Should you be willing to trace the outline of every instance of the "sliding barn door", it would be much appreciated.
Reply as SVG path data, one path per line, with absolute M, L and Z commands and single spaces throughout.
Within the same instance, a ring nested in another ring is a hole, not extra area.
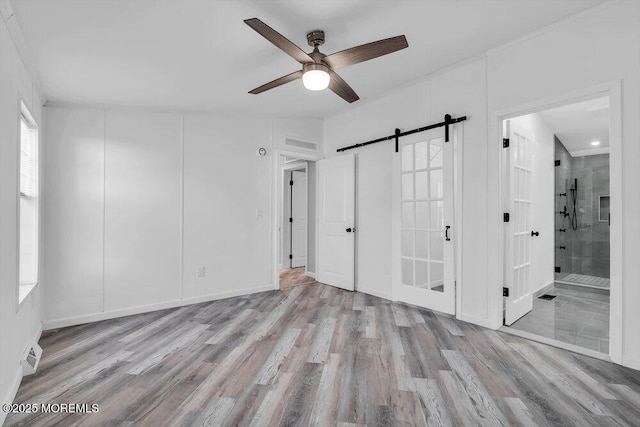
M 508 121 L 506 127 L 509 138 L 509 146 L 505 149 L 504 182 L 507 201 L 506 205 L 509 219 L 505 224 L 505 272 L 505 286 L 509 291 L 505 304 L 505 324 L 510 325 L 533 309 L 533 297 L 530 284 L 531 270 L 531 247 L 532 231 L 531 225 L 532 209 L 531 184 L 533 157 L 533 141 L 526 131 L 515 126 L 513 122 Z
M 347 154 L 318 161 L 319 182 L 318 191 L 319 241 L 318 274 L 317 280 L 322 283 L 349 290 L 354 290 L 355 252 L 355 160 L 354 154 Z
M 454 192 L 453 142 L 444 143 L 444 127 L 400 139 L 399 153 L 394 155 L 394 288 L 394 299 L 415 305 L 451 314 L 455 314 L 454 246 L 453 234 L 454 214 L 453 206 Z

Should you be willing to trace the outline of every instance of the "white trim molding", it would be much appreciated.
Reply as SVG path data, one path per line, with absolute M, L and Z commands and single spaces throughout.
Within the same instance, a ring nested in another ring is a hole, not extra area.
M 274 285 L 267 285 L 201 296 L 152 304 L 107 311 L 46 321 L 43 326 L 44 330 L 50 330 L 70 326 L 99 321 L 165 309 L 181 307 L 199 303 L 212 301 L 274 290 Z
M 622 140 L 622 92 L 620 79 L 547 98 L 537 100 L 524 104 L 497 111 L 490 112 L 489 121 L 489 139 L 490 155 L 496 155 L 498 170 L 502 171 L 502 121 L 556 107 L 571 104 L 598 97 L 609 96 L 610 102 L 610 122 L 609 127 L 611 217 L 610 240 L 611 253 L 610 278 L 610 358 L 615 363 L 633 367 L 637 360 L 623 357 L 623 339 L 624 335 L 623 312 L 624 308 L 623 253 L 624 236 L 622 228 L 623 215 Z M 492 324 L 502 324 L 503 308 L 503 299 L 501 291 L 504 281 L 503 277 L 504 265 L 504 231 L 500 213 L 502 208 L 502 196 L 499 197 L 500 203 L 495 212 L 490 231 L 497 231 L 499 242 L 498 260 L 499 264 L 498 277 L 492 278 L 488 283 L 495 283 L 489 291 L 489 316 Z M 498 175 L 497 194 L 502 194 L 502 176 L 501 171 Z

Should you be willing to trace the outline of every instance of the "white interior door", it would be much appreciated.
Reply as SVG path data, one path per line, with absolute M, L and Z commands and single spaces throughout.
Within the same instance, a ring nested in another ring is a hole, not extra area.
M 454 244 L 453 234 L 454 216 L 454 182 L 453 141 L 444 143 L 444 127 L 400 139 L 400 153 L 394 156 L 394 287 L 394 299 L 415 305 L 451 314 L 455 313 Z
M 318 161 L 318 215 L 319 235 L 318 278 L 319 282 L 348 290 L 354 290 L 355 224 L 355 158 L 353 154 L 347 154 Z
M 291 268 L 291 258 L 289 257 L 291 253 L 291 226 L 290 222 L 291 212 L 291 188 L 290 183 L 292 176 L 292 171 L 287 170 L 283 172 L 283 196 L 281 232 L 281 268 Z
M 293 184 L 291 189 L 292 201 L 291 212 L 292 216 L 291 227 L 291 267 L 293 268 L 306 266 L 307 256 L 307 184 L 306 171 L 292 171 L 292 178 Z
M 509 221 L 505 223 L 505 286 L 510 290 L 505 302 L 505 324 L 510 325 L 530 311 L 533 306 L 533 297 L 531 289 L 531 252 L 530 248 L 532 236 L 531 219 L 532 213 L 531 184 L 533 157 L 533 140 L 524 129 L 516 128 L 513 122 L 506 121 L 506 135 L 509 135 L 509 147 L 505 149 L 505 174 L 504 179 L 505 185 L 506 207 L 509 214 Z

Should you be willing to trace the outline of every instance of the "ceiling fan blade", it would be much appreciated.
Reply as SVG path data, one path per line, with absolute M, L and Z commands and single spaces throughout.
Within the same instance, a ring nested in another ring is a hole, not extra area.
M 334 53 L 323 58 L 323 61 L 333 69 L 337 69 L 362 62 L 382 56 L 408 47 L 408 43 L 405 36 L 402 35 L 369 43 Z
M 350 103 L 357 101 L 359 97 L 351 87 L 336 73 L 332 71 L 329 71 L 330 75 L 330 80 L 329 87 L 332 91 L 338 95 L 346 101 Z
M 258 94 L 271 89 L 295 80 L 301 78 L 304 73 L 300 70 L 281 77 L 263 85 L 252 90 L 248 93 L 254 94 Z
M 314 62 L 312 58 L 296 45 L 276 31 L 260 20 L 256 18 L 253 18 L 244 20 L 245 23 L 273 44 L 302 64 Z

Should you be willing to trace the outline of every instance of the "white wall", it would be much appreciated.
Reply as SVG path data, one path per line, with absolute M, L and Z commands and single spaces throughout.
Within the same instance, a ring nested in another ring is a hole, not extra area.
M 532 203 L 531 222 L 531 229 L 540 232 L 539 236 L 531 239 L 530 253 L 531 261 L 530 291 L 535 292 L 554 282 L 555 226 L 555 207 L 554 134 L 538 113 L 518 117 L 511 120 L 511 130 L 518 128 L 524 129 L 527 135 L 531 136 L 533 141 L 532 156 L 531 199 Z
M 152 113 L 136 111 L 48 107 L 46 111 L 47 129 L 46 201 L 45 205 L 47 238 L 45 248 L 47 285 L 46 290 L 45 329 L 139 312 L 265 290 L 273 288 L 272 231 L 275 185 L 273 181 L 273 141 L 289 133 L 310 141 L 322 133 L 320 121 L 293 121 L 214 115 Z M 258 147 L 268 148 L 267 157 L 257 156 Z M 199 267 L 205 267 L 205 277 L 197 277 Z
M 42 281 L 18 307 L 18 270 L 18 218 L 17 214 L 19 136 L 20 101 L 24 102 L 32 113 L 38 125 L 42 129 L 42 101 L 35 84 L 27 71 L 15 45 L 8 27 L 16 27 L 15 17 L 4 16 L 0 23 L 0 399 L 3 403 L 12 402 L 23 375 L 19 361 L 28 345 L 38 340 L 41 328 L 41 317 L 40 313 Z M 0 411 L 0 425 L 4 420 L 6 413 Z
M 43 288 L 43 299 L 48 302 L 43 305 L 43 319 L 58 319 L 103 311 L 104 238 L 104 196 L 105 112 L 101 110 L 79 110 L 46 108 L 47 121 L 45 150 L 44 209 L 43 227 L 45 231 L 44 251 L 45 255 L 43 275 L 48 285 Z
M 624 297 L 623 363 L 640 369 L 640 336 L 637 332 L 640 314 L 636 308 L 640 303 L 640 247 L 640 198 L 635 183 L 640 182 L 640 169 L 636 166 L 640 158 L 640 21 L 640 2 L 623 2 L 610 3 L 506 46 L 486 53 L 484 57 L 449 69 L 374 100 L 361 102 L 348 111 L 324 121 L 325 156 L 334 156 L 338 147 L 392 134 L 395 127 L 405 130 L 440 120 L 444 114 L 467 115 L 469 119 L 463 125 L 462 186 L 462 222 L 462 274 L 457 279 L 460 298 L 457 314 L 460 319 L 495 328 L 502 324 L 501 293 L 501 260 L 496 251 L 500 247 L 501 231 L 500 173 L 499 160 L 502 147 L 497 135 L 497 112 L 550 97 L 555 97 L 622 78 L 622 129 L 623 158 L 621 207 L 623 211 L 622 227 L 624 231 L 621 284 Z M 355 150 L 358 157 L 357 183 L 359 203 L 369 208 L 358 212 L 357 261 L 357 289 L 387 296 L 391 291 L 391 277 L 379 273 L 380 267 L 390 264 L 391 197 L 389 184 L 378 182 L 379 177 L 389 174 L 392 151 L 390 142 Z M 377 238 L 378 248 L 370 249 L 361 242 Z M 376 201 L 370 197 L 377 185 L 379 193 Z M 367 271 L 374 271 L 373 277 L 362 280 Z M 361 223 L 370 224 L 370 229 L 361 227 Z
M 273 286 L 271 278 L 271 237 L 272 207 L 270 179 L 271 175 L 271 160 L 270 121 L 265 119 L 250 119 L 237 117 L 185 116 L 185 190 L 184 213 L 184 298 L 235 292 L 247 293 L 254 289 L 265 289 Z M 198 280 L 196 273 L 198 266 L 206 266 L 207 276 Z M 262 146 L 267 148 L 270 154 L 264 157 L 257 156 L 257 149 Z M 257 218 L 256 210 L 262 210 L 262 218 Z

